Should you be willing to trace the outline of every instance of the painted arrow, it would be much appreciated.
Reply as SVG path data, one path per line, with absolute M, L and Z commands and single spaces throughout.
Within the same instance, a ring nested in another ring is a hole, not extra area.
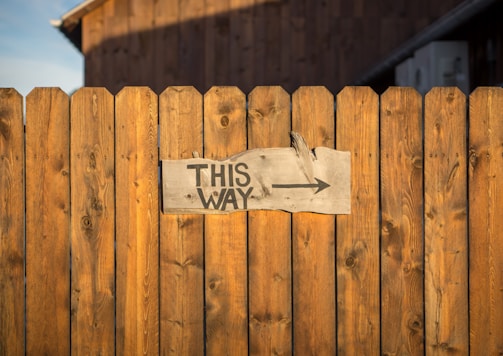
M 299 184 L 272 184 L 272 188 L 284 188 L 288 189 L 295 188 L 318 188 L 316 192 L 314 193 L 316 194 L 330 186 L 329 184 L 317 178 L 314 179 L 318 182 L 317 183 Z

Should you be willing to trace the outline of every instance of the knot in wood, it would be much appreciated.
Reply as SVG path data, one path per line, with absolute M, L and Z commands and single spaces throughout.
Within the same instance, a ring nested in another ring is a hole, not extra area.
M 415 318 L 409 319 L 408 323 L 408 327 L 413 330 L 417 330 L 418 331 L 422 329 L 422 325 L 423 325 L 422 321 L 416 316 Z
M 226 116 L 222 116 L 220 122 L 222 127 L 226 127 L 228 126 L 230 121 L 228 117 Z
M 346 260 L 345 263 L 346 267 L 351 268 L 353 268 L 356 264 L 356 260 L 353 256 L 349 256 Z
M 91 217 L 86 215 L 81 218 L 81 225 L 83 229 L 87 230 L 91 230 L 93 227 L 93 223 Z

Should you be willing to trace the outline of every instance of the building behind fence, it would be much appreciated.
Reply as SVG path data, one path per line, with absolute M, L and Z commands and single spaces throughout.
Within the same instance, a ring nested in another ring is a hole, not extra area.
M 348 85 L 368 85 L 381 94 L 389 85 L 414 86 L 418 89 L 435 86 L 464 86 L 456 81 L 467 82 L 470 91 L 479 86 L 500 86 L 503 82 L 503 4 L 497 0 L 410 0 L 406 1 L 338 0 L 309 1 L 305 0 L 209 0 L 203 1 L 169 0 L 87 0 L 62 16 L 57 26 L 84 56 L 85 86 L 104 86 L 115 95 L 123 86 L 150 86 L 158 95 L 168 85 L 194 85 L 201 93 L 216 85 L 234 85 L 247 92 L 258 85 L 280 85 L 288 91 L 307 85 L 324 85 L 334 93 Z M 467 62 L 467 70 L 459 62 L 459 52 L 445 49 L 434 51 L 410 70 L 411 83 L 394 80 L 395 68 L 432 41 L 463 41 L 469 50 L 460 62 Z
M 0 355 L 130 354 L 221 355 L 264 354 L 332 355 L 421 354 L 498 355 L 503 354 L 503 88 L 479 87 L 468 98 L 456 88 L 435 88 L 423 98 L 411 88 L 392 87 L 379 96 L 368 87 L 346 87 L 335 96 L 324 87 L 301 87 L 291 94 L 276 86 L 255 88 L 246 94 L 236 87 L 213 87 L 203 95 L 191 87 L 169 87 L 158 96 L 147 87 L 125 87 L 114 96 L 102 88 L 83 87 L 70 97 L 57 88 L 35 88 L 25 99 L 27 124 L 23 125 L 23 98 L 13 89 L 0 89 Z M 194 151 L 207 158 L 221 159 L 250 148 L 290 146 L 289 131 L 299 132 L 311 147 L 324 146 L 351 152 L 351 215 L 329 215 L 275 211 L 238 212 L 225 215 L 164 215 L 160 211 L 159 159 L 191 158 Z

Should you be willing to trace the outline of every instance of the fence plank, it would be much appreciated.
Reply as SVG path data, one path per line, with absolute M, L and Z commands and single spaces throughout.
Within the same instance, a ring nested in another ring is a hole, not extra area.
M 335 288 L 335 219 L 333 215 L 326 215 L 306 213 L 294 213 L 292 221 L 293 299 L 294 354 L 334 354 L 336 349 Z M 334 97 L 325 87 L 301 87 L 292 95 L 292 129 L 302 135 L 310 147 L 324 146 L 334 148 Z
M 345 354 L 372 355 L 379 354 L 380 350 L 379 279 L 380 275 L 379 266 L 379 146 L 378 97 L 369 87 L 346 87 L 337 95 L 337 122 L 336 135 L 337 149 L 351 151 L 351 215 L 337 215 L 337 275 L 338 351 Z
M 25 308 L 24 297 L 24 195 L 24 142 L 23 111 L 23 99 L 19 93 L 13 89 L 1 88 L 0 93 L 0 355 L 24 355 L 24 312 Z
M 203 227 L 204 219 L 202 215 L 170 215 L 161 214 L 160 219 L 160 327 L 161 354 L 188 355 L 200 355 L 204 353 L 204 320 Z M 191 158 L 194 151 L 201 153 L 203 148 L 202 135 L 203 118 L 202 113 L 202 95 L 192 87 L 169 87 L 160 96 L 160 159 L 182 159 Z
M 291 277 L 291 214 L 279 211 L 253 211 L 248 213 L 249 299 L 250 353 L 259 355 L 292 354 L 292 338 Z M 280 87 L 257 87 L 249 94 L 248 115 L 248 148 L 290 147 L 290 96 Z
M 470 283 L 470 350 L 473 355 L 483 354 L 494 355 L 503 354 L 503 283 L 503 222 L 500 215 L 503 210 L 503 168 L 502 161 L 503 123 L 501 115 L 503 111 L 503 88 L 479 88 L 470 96 L 470 126 L 469 195 L 470 215 L 469 219 Z
M 71 224 L 71 289 L 71 343 L 72 353 L 81 354 L 113 354 L 115 350 L 115 278 L 114 235 L 115 231 L 114 160 L 114 109 L 113 96 L 104 88 L 82 88 L 72 96 L 71 101 Z
M 26 350 L 28 354 L 66 355 L 70 353 L 70 252 L 69 227 L 70 199 L 69 170 L 69 103 L 68 96 L 58 88 L 36 88 L 26 97 L 26 276 Z
M 425 301 L 426 325 L 426 352 L 430 354 L 468 354 L 468 325 L 467 228 L 466 153 L 466 106 L 464 94 L 457 88 L 433 88 L 425 97 L 425 144 L 424 180 L 425 200 Z
M 209 355 L 237 355 L 246 354 L 248 350 L 247 283 L 247 215 L 244 211 L 227 215 L 205 215 L 205 258 L 206 268 L 205 279 L 206 301 L 206 349 Z M 237 87 L 213 87 L 204 95 L 204 146 L 205 158 L 216 159 L 221 159 L 236 153 L 246 150 L 246 125 L 245 96 Z
M 159 208 L 158 199 L 158 169 L 157 96 L 147 87 L 125 87 L 116 95 L 116 259 L 117 263 L 116 272 L 116 344 L 117 354 L 157 354 L 159 350 L 159 326 L 158 229 Z
M 382 226 L 381 255 L 381 306 L 382 354 L 395 355 L 401 354 L 420 355 L 424 354 L 423 269 L 423 169 L 422 126 L 422 98 L 413 88 L 399 88 L 395 87 L 387 90 L 381 97 L 380 113 L 381 177 Z

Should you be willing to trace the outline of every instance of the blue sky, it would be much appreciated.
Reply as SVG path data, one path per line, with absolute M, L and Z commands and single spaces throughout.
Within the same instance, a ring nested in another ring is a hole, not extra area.
M 59 19 L 64 14 L 84 0 L 0 0 L 0 87 L 14 87 L 21 95 L 26 95 L 35 87 L 59 87 L 66 92 L 70 93 L 83 85 L 83 56 L 58 29 L 49 24 L 51 19 Z

